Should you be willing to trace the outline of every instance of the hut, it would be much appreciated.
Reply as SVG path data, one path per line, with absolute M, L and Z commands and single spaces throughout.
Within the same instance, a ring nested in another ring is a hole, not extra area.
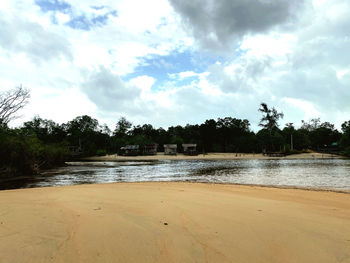
M 182 144 L 184 154 L 189 155 L 198 155 L 197 148 L 196 150 L 197 144 Z
M 157 152 L 158 144 L 154 143 L 155 144 L 145 144 L 143 148 L 143 155 L 157 155 Z
M 177 145 L 175 144 L 165 144 L 164 147 L 164 154 L 167 155 L 176 155 L 177 153 Z
M 128 156 L 137 156 L 139 153 L 139 145 L 126 145 L 125 147 L 121 147 L 120 149 L 121 155 Z
M 69 145 L 68 150 L 71 154 L 71 156 L 78 156 L 82 154 L 83 152 L 82 148 L 79 146 L 70 146 Z

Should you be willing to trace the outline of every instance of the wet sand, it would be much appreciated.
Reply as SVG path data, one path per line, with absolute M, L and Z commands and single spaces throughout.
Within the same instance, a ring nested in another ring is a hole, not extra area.
M 154 262 L 350 262 L 350 194 L 320 191 L 310 191 L 294 189 L 281 189 L 264 187 L 171 182 L 173 183 L 124 183 L 57 187 L 0 191 L 0 262 Z
M 331 154 L 313 153 L 306 153 L 289 155 L 284 157 L 275 157 L 265 156 L 262 154 L 258 154 L 234 153 L 216 153 L 200 154 L 196 156 L 190 156 L 181 154 L 173 155 L 164 155 L 164 153 L 158 153 L 157 155 L 149 156 L 125 156 L 113 155 L 99 156 L 84 158 L 84 160 L 91 161 L 146 161 L 169 160 L 223 160 L 246 159 L 329 159 L 346 158 L 338 155 Z

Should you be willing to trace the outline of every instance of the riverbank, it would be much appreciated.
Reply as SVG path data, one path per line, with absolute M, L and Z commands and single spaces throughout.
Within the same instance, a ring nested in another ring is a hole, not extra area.
M 98 156 L 83 158 L 83 160 L 90 161 L 148 161 L 171 160 L 224 160 L 257 159 L 336 159 L 347 158 L 342 156 L 332 154 L 320 153 L 305 153 L 289 155 L 282 157 L 272 157 L 265 155 L 261 154 L 233 153 L 216 153 L 200 154 L 196 156 L 190 156 L 181 154 L 173 155 L 164 155 L 164 153 L 158 153 L 157 155 L 145 156 L 121 156 L 114 154 L 115 155 Z
M 350 262 L 350 194 L 301 190 L 246 186 L 186 183 L 119 183 L 115 184 L 87 185 L 0 191 L 0 262 L 202 262 Z

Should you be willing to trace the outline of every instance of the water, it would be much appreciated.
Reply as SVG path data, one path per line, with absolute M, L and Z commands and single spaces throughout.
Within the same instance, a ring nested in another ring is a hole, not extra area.
M 284 186 L 307 187 L 338 190 L 350 190 L 350 159 L 316 159 L 314 160 L 217 160 L 213 161 L 199 160 L 169 161 L 145 162 L 77 162 L 67 163 L 67 166 L 47 171 L 35 177 L 21 177 L 4 180 L 0 180 L 0 189 L 9 189 L 67 185 L 99 183 L 122 182 L 161 181 L 176 181 L 244 184 Z

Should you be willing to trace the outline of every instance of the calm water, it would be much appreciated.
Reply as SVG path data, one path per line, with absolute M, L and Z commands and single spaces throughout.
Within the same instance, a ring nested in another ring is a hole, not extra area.
M 161 181 L 213 182 L 218 183 L 253 184 L 264 185 L 289 186 L 323 188 L 341 190 L 350 190 L 350 159 L 324 159 L 322 160 L 244 160 L 192 161 L 170 161 L 148 162 L 73 162 L 64 167 L 48 171 L 37 176 L 33 177 L 21 177 L 9 180 L 0 179 L 0 189 L 8 189 L 83 184 L 99 183 L 120 182 Z

